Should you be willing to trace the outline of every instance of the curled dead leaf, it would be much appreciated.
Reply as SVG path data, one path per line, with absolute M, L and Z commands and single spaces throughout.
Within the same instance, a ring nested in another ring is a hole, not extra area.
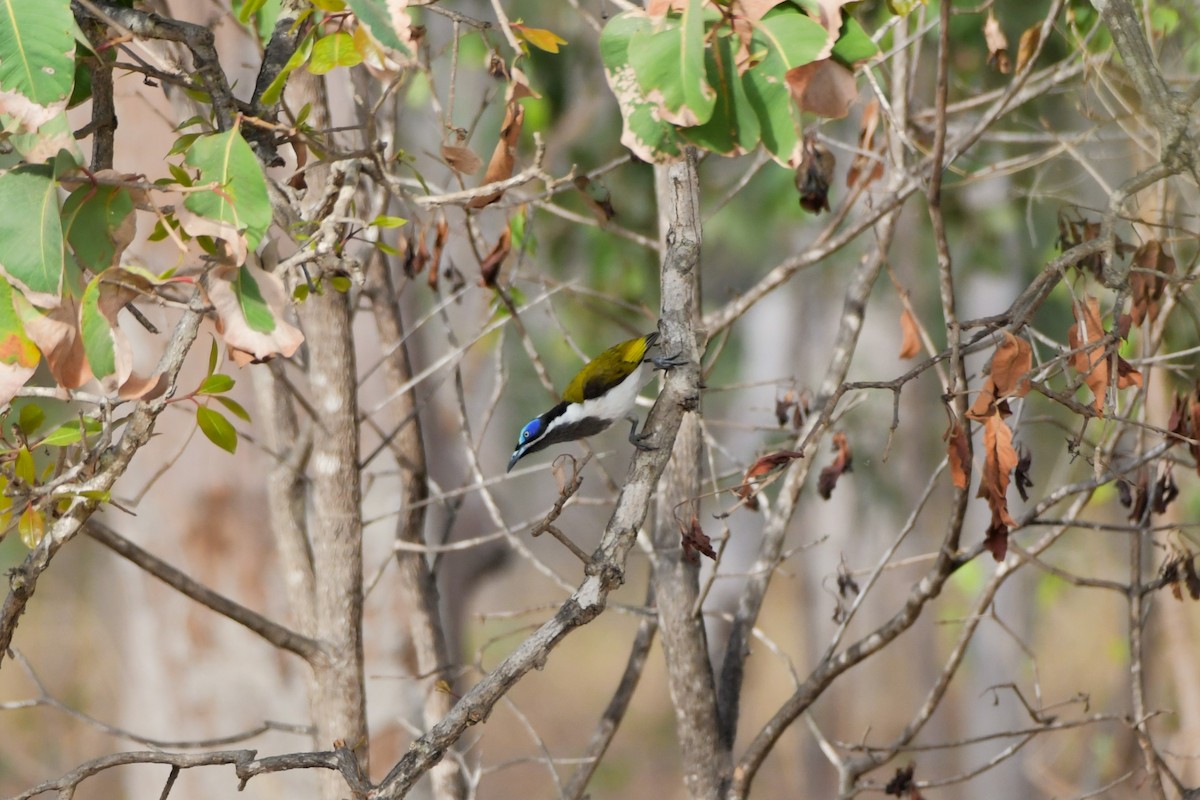
M 481 263 L 481 272 L 480 285 L 487 287 L 495 287 L 498 274 L 503 262 L 511 252 L 511 233 L 510 228 L 506 226 L 502 232 L 493 248 Z
M 1097 414 L 1102 414 L 1110 376 L 1108 348 L 1100 345 L 1105 338 L 1098 300 L 1088 294 L 1082 303 L 1072 304 L 1076 323 L 1068 330 L 1068 342 L 1072 351 L 1071 362 L 1073 367 L 1083 378 L 1093 395 L 1093 404 Z
M 697 563 L 699 559 L 697 553 L 702 554 L 712 560 L 716 560 L 716 553 L 712 546 L 710 537 L 705 534 L 697 519 L 694 515 L 688 525 L 681 525 L 681 543 L 683 550 L 683 557 L 691 563 Z
M 829 500 L 841 475 L 852 470 L 852 453 L 845 433 L 839 431 L 833 434 L 831 445 L 836 453 L 834 461 L 828 466 L 822 469 L 818 481 L 818 494 L 824 499 Z
M 524 119 L 524 107 L 514 101 L 507 104 L 504 119 L 499 132 L 499 137 L 483 180 L 483 185 L 505 180 L 512 176 L 515 165 L 517 147 Z M 468 204 L 469 208 L 477 209 L 482 208 L 500 199 L 504 192 L 500 190 L 487 195 L 474 198 Z
M 1144 320 L 1148 319 L 1152 322 L 1157 319 L 1160 301 L 1167 285 L 1167 278 L 1175 273 L 1176 260 L 1164 251 L 1160 242 L 1151 239 L 1137 249 L 1133 256 L 1129 279 L 1131 302 L 1130 316 L 1133 324 L 1142 325 Z
M 1037 23 L 1024 31 L 1019 40 L 1016 68 L 1017 73 L 1022 71 L 1036 53 L 1041 40 L 1041 23 Z
M 984 467 L 977 496 L 985 499 L 993 515 L 987 532 L 986 545 L 997 561 L 1003 560 L 1006 553 L 1008 530 L 1016 524 L 1010 514 L 1006 495 L 1011 473 L 1018 466 L 1019 457 L 1013 444 L 1012 431 L 998 413 L 994 413 L 985 420 L 983 437 L 984 453 Z
M 912 359 L 921 353 L 921 342 L 917 322 L 910 309 L 906 307 L 902 312 L 900 319 L 902 338 L 901 347 L 898 357 L 902 359 Z
M 1007 51 L 1008 41 L 993 11 L 989 9 L 988 15 L 984 23 L 983 32 L 988 51 L 988 64 L 1003 74 L 1011 73 L 1012 65 Z
M 732 491 L 743 500 L 743 504 L 751 510 L 758 510 L 759 506 L 756 496 L 762 479 L 776 468 L 796 458 L 802 458 L 803 454 L 796 451 L 781 450 L 759 457 L 745 473 L 742 483 Z
M 818 214 L 823 210 L 829 211 L 828 193 L 836 163 L 833 153 L 812 135 L 807 135 L 804 140 L 802 157 L 795 174 L 795 182 L 799 195 L 800 206 L 809 213 Z
M 989 373 L 979 394 L 966 415 L 973 419 L 982 420 L 994 413 L 1005 398 L 1012 396 L 1024 397 L 1030 389 L 1029 374 L 1032 368 L 1032 348 L 1027 340 L 1015 336 L 1010 332 L 1004 330 L 1002 340 L 994 352 Z
M 884 161 L 877 153 L 882 147 L 882 136 L 880 146 L 877 150 L 875 139 L 880 117 L 878 99 L 873 98 L 865 106 L 860 123 L 860 131 L 858 143 L 858 150 L 851 163 L 846 176 L 846 185 L 851 188 L 861 183 L 865 187 L 876 181 L 883 175 Z
M 963 425 L 960 421 L 955 421 L 944 437 L 948 443 L 948 462 L 954 487 L 965 491 L 969 485 L 972 466 L 970 444 L 970 438 L 967 434 Z

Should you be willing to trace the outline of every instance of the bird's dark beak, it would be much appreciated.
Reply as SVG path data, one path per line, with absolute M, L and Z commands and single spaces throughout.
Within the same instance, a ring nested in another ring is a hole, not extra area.
M 515 450 L 510 458 L 507 466 L 506 473 L 511 471 L 514 466 L 520 459 L 524 453 L 522 449 Z

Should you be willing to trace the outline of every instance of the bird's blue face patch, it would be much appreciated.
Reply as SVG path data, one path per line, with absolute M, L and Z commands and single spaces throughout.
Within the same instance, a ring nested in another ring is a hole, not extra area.
M 524 427 L 519 435 L 518 446 L 524 445 L 535 439 L 541 432 L 544 424 L 540 418 L 535 418 Z

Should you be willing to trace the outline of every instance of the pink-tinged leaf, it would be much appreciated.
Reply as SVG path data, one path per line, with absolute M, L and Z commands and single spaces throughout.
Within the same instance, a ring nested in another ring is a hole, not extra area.
M 282 283 L 274 274 L 266 272 L 251 262 L 247 262 L 241 269 L 226 265 L 219 266 L 210 273 L 204 287 L 218 316 L 218 330 L 222 333 L 231 356 L 239 365 L 267 360 L 278 355 L 290 357 L 304 340 L 303 334 L 283 318 L 287 299 Z M 273 324 L 268 330 L 254 319 L 264 313 L 269 314 Z M 245 287 L 253 285 L 259 297 L 249 297 Z M 251 320 L 247 320 L 247 308 L 253 311 Z

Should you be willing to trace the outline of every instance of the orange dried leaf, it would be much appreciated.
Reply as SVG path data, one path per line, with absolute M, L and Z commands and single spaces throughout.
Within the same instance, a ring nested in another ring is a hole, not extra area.
M 880 117 L 878 99 L 872 99 L 865 106 L 860 124 L 860 134 L 858 144 L 858 151 L 851 163 L 846 176 L 846 186 L 852 187 L 858 184 L 861 180 L 864 186 L 868 186 L 882 176 L 884 167 L 883 159 L 869 155 L 877 152 L 875 137 Z
M 979 394 L 967 414 L 970 419 L 983 420 L 991 415 L 1007 396 L 1024 397 L 1030 390 L 1029 374 L 1032 367 L 1032 349 L 1030 344 L 1025 340 L 1005 331 L 1001 342 L 993 355 L 990 371 Z
M 1077 322 L 1068 330 L 1068 344 L 1073 351 L 1072 364 L 1075 370 L 1083 376 L 1084 381 L 1093 394 L 1093 404 L 1097 413 L 1102 413 L 1109 379 L 1109 363 L 1105 347 L 1094 346 L 1105 336 L 1102 326 L 1098 300 L 1089 295 L 1083 304 L 1073 304 L 1073 311 Z
M 910 359 L 916 357 L 921 351 L 921 344 L 917 322 L 910 309 L 905 307 L 900 318 L 902 338 L 901 348 L 898 357 L 902 359 Z
M 1025 30 L 1019 41 L 1016 69 L 1019 73 L 1034 55 L 1041 41 L 1041 24 L 1038 23 Z
M 949 466 L 953 483 L 956 488 L 963 490 L 968 489 L 972 467 L 970 447 L 970 440 L 961 422 L 956 421 L 947 433 Z
M 985 499 L 993 516 L 987 534 L 987 546 L 997 560 L 1002 560 L 1006 550 L 1008 529 L 1015 525 L 1008 508 L 1006 495 L 1011 473 L 1019 465 L 1019 457 L 1013 443 L 1011 430 L 997 412 L 988 417 L 985 423 L 983 439 L 984 449 L 984 468 L 977 496 Z
M 499 138 L 493 153 L 483 180 L 484 185 L 510 178 L 514 170 L 517 146 L 524 118 L 524 108 L 516 102 L 510 102 L 507 106 L 504 120 L 499 133 Z M 504 192 L 500 190 L 490 194 L 475 198 L 468 204 L 469 208 L 480 209 L 500 199 Z

